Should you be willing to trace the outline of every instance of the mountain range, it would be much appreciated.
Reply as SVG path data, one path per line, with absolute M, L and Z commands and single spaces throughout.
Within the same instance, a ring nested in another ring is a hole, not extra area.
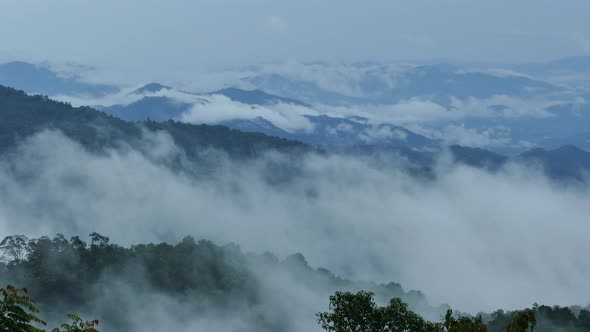
M 259 156 L 270 150 L 275 150 L 294 157 L 301 153 L 317 152 L 324 153 L 317 148 L 297 141 L 274 137 L 259 133 L 250 133 L 222 126 L 198 125 L 176 122 L 171 120 L 160 122 L 151 121 L 129 122 L 89 107 L 81 107 L 75 108 L 66 103 L 54 101 L 45 96 L 36 95 L 32 96 L 12 88 L 0 86 L 0 114 L 3 120 L 0 124 L 0 152 L 10 153 L 20 142 L 39 131 L 49 129 L 58 130 L 90 150 L 100 151 L 110 147 L 131 146 L 141 151 L 150 147 L 146 145 L 146 133 L 166 132 L 189 159 L 199 160 L 201 150 L 211 148 L 224 151 L 233 158 L 250 158 Z M 583 180 L 590 169 L 590 152 L 571 146 L 565 146 L 554 150 L 534 149 L 513 157 L 507 157 L 484 149 L 465 147 L 456 145 L 431 151 L 418 151 L 404 146 L 386 145 L 382 146 L 366 144 L 364 145 L 350 145 L 332 152 L 352 155 L 389 154 L 403 157 L 416 166 L 428 169 L 433 168 L 441 153 L 449 152 L 457 162 L 476 167 L 497 170 L 509 163 L 521 163 L 532 164 L 542 169 L 551 177 L 561 180 Z M 323 121 L 333 121 L 319 117 Z
M 144 146 L 146 134 L 163 132 L 169 135 L 177 146 L 189 157 L 198 157 L 199 149 L 213 148 L 221 150 L 236 158 L 247 158 L 254 157 L 270 149 L 278 149 L 284 151 L 307 150 L 311 148 L 301 143 L 258 133 L 247 133 L 221 126 L 195 125 L 169 121 L 160 122 L 148 121 L 138 123 L 125 121 L 89 107 L 73 107 L 66 103 L 55 101 L 40 95 L 28 95 L 24 92 L 11 88 L 0 86 L 0 114 L 3 120 L 0 124 L 0 151 L 9 151 L 26 138 L 42 130 L 57 130 L 89 149 L 96 151 L 123 146 L 129 146 L 142 150 Z
M 590 101 L 590 80 L 583 73 L 590 73 L 590 57 L 573 57 L 544 63 L 513 65 L 496 64 L 394 63 L 371 62 L 346 64 L 310 63 L 253 66 L 245 68 L 227 82 L 227 87 L 206 92 L 193 92 L 158 83 L 150 83 L 130 90 L 112 85 L 85 83 L 80 76 L 63 74 L 46 66 L 15 62 L 0 64 L 0 84 L 13 86 L 31 93 L 41 93 L 67 102 L 69 96 L 95 96 L 86 104 L 125 121 L 172 121 L 199 124 L 222 125 L 247 132 L 255 132 L 301 142 L 328 150 L 343 150 L 407 148 L 419 152 L 433 152 L 452 145 L 484 149 L 513 157 L 532 149 L 555 150 L 567 144 L 590 151 Z M 108 101 L 110 96 L 119 96 L 114 103 Z
M 17 87 L 30 93 L 38 93 L 48 95 L 77 95 L 100 96 L 118 92 L 119 88 L 113 85 L 88 83 L 84 81 L 77 75 L 67 74 L 61 73 L 45 65 L 37 65 L 19 61 L 0 64 L 0 84 Z

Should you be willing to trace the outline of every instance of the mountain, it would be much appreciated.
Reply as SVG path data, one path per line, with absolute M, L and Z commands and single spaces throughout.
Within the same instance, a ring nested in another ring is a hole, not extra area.
M 141 99 L 135 101 L 128 104 L 121 104 L 109 106 L 95 106 L 100 110 L 112 115 L 128 121 L 138 121 L 149 120 L 161 121 L 177 119 L 195 103 L 203 104 L 208 102 L 207 97 L 214 95 L 222 95 L 237 103 L 246 105 L 263 106 L 271 106 L 280 103 L 309 107 L 309 106 L 297 100 L 275 96 L 259 90 L 244 90 L 236 88 L 228 88 L 202 94 L 190 93 L 176 90 L 171 87 L 156 83 L 149 83 L 129 93 L 129 95 L 141 96 Z M 166 91 L 173 92 L 179 95 L 184 95 L 187 101 L 179 101 L 170 96 L 162 95 L 153 95 L 162 91 Z
M 180 123 L 172 121 L 158 122 L 150 121 L 133 123 L 125 121 L 88 107 L 75 108 L 68 104 L 54 101 L 44 96 L 32 96 L 15 89 L 0 86 L 0 147 L 0 151 L 8 151 L 23 139 L 45 129 L 57 129 L 73 140 L 92 150 L 97 150 L 124 145 L 129 145 L 140 150 L 144 148 L 145 134 L 160 132 L 164 132 L 170 135 L 178 147 L 182 149 L 189 158 L 198 158 L 199 148 L 216 148 L 226 152 L 233 157 L 253 157 L 263 153 L 268 149 L 275 149 L 283 151 L 307 151 L 312 149 L 301 143 L 264 135 L 259 133 L 247 133 L 221 126 L 197 125 Z
M 312 130 L 299 130 L 288 132 L 274 125 L 263 118 L 230 120 L 221 122 L 221 124 L 244 131 L 259 132 L 269 135 L 277 136 L 319 146 L 329 150 L 342 150 L 347 147 L 365 145 L 376 147 L 406 147 L 418 150 L 434 150 L 440 148 L 440 143 L 421 135 L 412 132 L 404 128 L 388 124 L 370 124 L 366 118 L 359 117 L 349 118 L 339 118 L 322 115 L 317 116 L 305 115 L 304 117 L 310 122 L 313 128 Z
M 558 75 L 568 73 L 586 73 L 590 72 L 590 56 L 573 56 L 545 62 L 531 63 L 511 66 L 515 69 L 532 75 L 539 76 Z
M 453 146 L 449 148 L 455 160 L 461 163 L 480 168 L 485 168 L 491 170 L 498 170 L 510 163 L 529 166 L 540 169 L 548 176 L 553 179 L 559 180 L 587 181 L 590 174 L 590 152 L 571 145 L 567 145 L 555 149 L 549 150 L 538 148 L 532 149 L 513 157 L 508 157 L 483 149 L 471 148 L 459 146 Z
M 590 150 L 590 131 L 583 131 L 585 132 L 576 133 L 565 137 L 561 137 L 560 139 L 553 142 L 552 141 L 553 145 L 568 145 L 571 143 L 569 142 L 574 142 L 574 145 L 586 150 Z
M 290 98 L 296 98 L 312 104 L 322 103 L 329 104 L 357 104 L 366 103 L 366 98 L 351 96 L 335 91 L 331 91 L 319 86 L 316 82 L 297 79 L 293 79 L 289 77 L 276 73 L 268 74 L 257 74 L 245 77 L 240 80 L 256 88 L 275 94 L 284 96 Z
M 234 87 L 199 94 L 184 92 L 156 82 L 149 83 L 128 93 L 128 98 L 140 97 L 128 104 L 95 107 L 105 112 L 129 121 L 180 119 L 182 114 L 189 110 L 194 103 L 206 103 L 210 96 L 221 95 L 241 105 L 269 108 L 272 112 L 275 105 L 280 104 L 284 112 L 287 106 L 302 107 L 298 110 L 313 116 L 322 104 L 343 105 L 347 107 L 363 107 L 367 105 L 389 105 L 401 102 L 400 109 L 409 101 L 424 102 L 426 105 L 408 105 L 408 112 L 413 112 L 414 107 L 435 108 L 439 110 L 417 112 L 417 117 L 425 117 L 445 109 L 465 114 L 458 119 L 452 117 L 446 120 L 419 119 L 419 126 L 434 137 L 446 137 L 448 129 L 463 127 L 467 136 L 473 132 L 490 136 L 489 141 L 485 136 L 481 146 L 505 154 L 515 155 L 533 146 L 553 148 L 572 143 L 588 150 L 590 146 L 586 140 L 577 138 L 588 131 L 585 124 L 589 118 L 590 79 L 586 91 L 583 84 L 571 84 L 566 87 L 544 81 L 545 77 L 528 73 L 545 67 L 550 75 L 572 76 L 575 70 L 585 70 L 589 57 L 574 57 L 546 63 L 528 64 L 517 67 L 507 65 L 497 67 L 505 71 L 493 73 L 494 66 L 480 69 L 459 64 L 415 64 L 370 62 L 341 65 L 321 63 L 305 64 L 286 70 L 280 66 L 270 69 L 263 66 L 250 68 L 234 86 L 248 86 L 248 90 Z M 65 97 L 75 95 L 102 96 L 119 90 L 113 86 L 86 84 L 76 77 L 66 77 L 46 67 L 19 62 L 0 65 L 0 83 L 5 82 L 31 92 Z M 235 128 L 300 140 L 313 144 L 320 142 L 334 142 L 339 135 L 328 135 L 321 130 L 331 128 L 321 119 L 308 119 L 317 129 L 310 133 L 296 132 L 284 125 L 279 127 L 268 116 L 254 115 L 222 119 L 216 115 L 213 122 L 204 117 L 207 123 L 220 123 Z M 354 136 L 339 132 L 342 142 L 364 145 L 364 141 L 351 142 Z M 449 137 L 448 142 L 468 142 L 459 132 L 456 137 Z M 374 130 L 366 128 L 357 130 L 354 134 Z M 422 149 L 425 145 L 421 143 L 410 147 Z M 499 98 L 493 104 L 485 98 Z M 391 140 L 384 140 L 383 144 L 392 144 Z M 390 128 L 381 128 L 386 135 Z M 390 122 L 389 127 L 399 127 Z M 548 116 L 536 116 L 544 112 Z M 342 117 L 342 122 L 350 118 Z
M 572 145 L 568 145 L 552 150 L 547 150 L 539 148 L 531 150 L 521 154 L 514 160 L 539 166 L 550 176 L 556 178 L 568 178 L 572 177 L 581 180 L 590 173 L 590 152 L 578 148 Z
M 449 146 L 449 151 L 455 160 L 464 164 L 475 167 L 493 170 L 497 170 L 508 162 L 509 158 L 499 154 L 484 149 L 478 148 L 466 147 L 457 145 Z
M 358 117 L 344 118 L 321 115 L 301 115 L 311 124 L 312 130 L 304 129 L 286 130 L 274 124 L 264 117 L 252 115 L 248 118 L 231 118 L 214 123 L 249 132 L 256 132 L 329 148 L 353 145 L 368 144 L 379 146 L 405 146 L 420 150 L 431 150 L 438 147 L 439 143 L 426 137 L 412 132 L 404 128 L 388 124 L 370 124 L 367 118 Z M 222 95 L 227 97 L 247 111 L 253 111 L 252 107 L 264 107 L 271 111 L 275 111 L 273 107 L 278 103 L 300 106 L 308 109 L 308 113 L 315 113 L 310 106 L 296 100 L 273 95 L 259 90 L 244 90 L 236 88 L 229 88 L 205 94 L 192 94 L 174 91 L 187 96 L 179 102 L 172 97 L 161 95 L 155 96 L 151 94 L 165 89 L 170 91 L 174 89 L 155 83 L 151 83 L 137 90 L 133 94 L 145 96 L 140 99 L 127 105 L 115 105 L 107 107 L 98 107 L 101 111 L 128 121 L 140 121 L 149 120 L 158 121 L 177 120 L 195 104 L 204 105 L 212 103 L 210 95 Z
M 0 84 L 7 86 L 16 86 L 29 93 L 38 93 L 48 95 L 73 95 L 102 96 L 116 92 L 120 89 L 114 86 L 102 84 L 95 84 L 83 82 L 78 76 L 64 76 L 46 67 L 23 62 L 10 62 L 8 63 L 0 64 Z
M 521 76 L 497 76 L 483 72 L 469 71 L 463 71 L 458 68 L 438 65 L 429 65 L 414 68 L 403 74 L 397 85 L 391 90 L 392 101 L 421 96 L 426 96 L 437 99 L 452 97 L 463 99 L 471 97 L 480 98 L 489 98 L 495 95 L 506 95 L 524 97 L 536 94 L 544 94 L 549 93 L 557 88 L 549 84 Z
M 269 94 L 261 90 L 247 90 L 235 88 L 227 88 L 208 93 L 210 94 L 216 94 L 225 96 L 234 101 L 246 104 L 253 105 L 270 105 L 280 103 L 292 104 L 302 106 L 309 106 L 299 101 L 294 99 L 281 97 Z
M 139 100 L 126 105 L 116 105 L 105 107 L 97 106 L 98 109 L 102 111 L 127 121 L 144 121 L 146 120 L 161 121 L 176 119 L 183 113 L 187 111 L 192 105 L 188 103 L 178 102 L 168 97 L 160 96 L 146 96 Z
M 251 73 L 240 80 L 245 84 L 270 93 L 303 100 L 308 103 L 333 104 L 383 104 L 394 103 L 413 98 L 428 99 L 447 105 L 452 97 L 461 99 L 470 98 L 490 98 L 494 96 L 501 95 L 523 98 L 533 96 L 560 93 L 561 88 L 546 82 L 521 75 L 496 75 L 486 71 L 466 70 L 460 67 L 445 64 L 413 65 L 373 64 L 369 63 L 352 66 L 334 67 L 330 65 L 311 65 L 301 64 L 300 71 L 313 70 L 317 74 L 313 76 L 295 75 L 284 73 L 279 69 L 274 72 L 267 70 Z M 334 84 L 329 85 L 329 78 L 334 76 L 334 72 L 339 73 Z M 319 76 L 324 77 L 323 81 L 315 79 Z
M 342 118 L 323 115 L 302 115 L 310 124 L 310 129 L 284 130 L 261 116 L 248 119 L 230 119 L 219 122 L 219 124 L 245 132 L 260 133 L 321 147 L 323 150 L 354 155 L 394 154 L 405 158 L 415 165 L 428 168 L 436 162 L 439 151 L 444 150 L 444 144 L 400 127 L 389 124 L 371 124 L 367 118 L 359 117 Z M 575 142 L 584 147 L 590 146 L 590 135 L 581 135 L 564 138 L 558 134 L 568 127 L 570 132 L 585 130 L 586 117 L 590 112 L 586 111 L 587 104 L 580 105 L 564 104 L 555 106 L 548 109 L 556 116 L 533 119 L 512 119 L 496 120 L 495 125 L 509 125 L 516 129 L 511 133 L 515 139 L 525 140 L 535 137 L 546 146 L 556 147 L 556 150 L 535 149 L 510 157 L 486 149 L 456 145 L 449 146 L 448 150 L 455 161 L 470 166 L 492 170 L 497 170 L 510 162 L 524 163 L 538 165 L 553 178 L 582 180 L 590 166 L 585 162 L 588 152 L 582 149 L 557 148 L 570 142 Z M 132 121 L 140 121 L 148 119 L 162 121 L 179 118 L 192 104 L 177 102 L 167 97 L 147 96 L 134 103 L 103 108 L 107 113 Z M 235 103 L 247 103 L 253 107 L 263 106 L 271 109 L 274 102 L 283 98 L 266 93 L 235 89 L 229 89 L 227 95 L 234 95 Z M 464 122 L 475 128 L 486 128 L 489 122 L 471 120 Z M 263 96 L 264 98 L 252 99 L 242 98 L 238 102 L 236 96 Z M 208 103 L 207 95 L 199 95 L 201 103 Z M 569 151 L 569 155 L 562 152 Z
M 9 152 L 25 138 L 45 129 L 55 129 L 89 149 L 95 151 L 122 146 L 130 146 L 144 152 L 146 148 L 146 133 L 166 132 L 189 159 L 199 159 L 201 149 L 214 148 L 224 151 L 233 158 L 250 158 L 259 156 L 270 149 L 286 152 L 293 156 L 303 152 L 318 151 L 309 145 L 293 140 L 265 135 L 261 133 L 245 132 L 219 125 L 196 125 L 176 122 L 170 120 L 161 122 L 149 121 L 128 122 L 89 107 L 75 107 L 39 95 L 31 96 L 22 91 L 0 86 L 0 138 L 0 153 Z M 417 166 L 427 169 L 433 166 L 440 152 L 445 150 L 439 143 L 393 126 L 373 127 L 361 122 L 362 118 L 344 119 L 316 116 L 308 118 L 324 130 L 320 136 L 299 136 L 315 146 L 317 142 L 332 149 L 334 153 L 345 153 L 355 156 L 387 153 L 404 157 Z M 539 167 L 553 178 L 561 180 L 585 180 L 590 168 L 590 152 L 570 145 L 552 150 L 534 149 L 511 158 L 483 149 L 452 145 L 448 150 L 457 162 L 475 167 L 496 170 L 511 162 L 531 164 Z M 357 143 L 352 139 L 346 144 L 337 145 L 338 139 L 334 141 L 334 146 L 329 145 L 330 130 L 339 127 L 350 133 L 350 137 L 365 134 L 364 130 L 383 130 L 388 138 L 387 144 L 377 144 Z M 286 133 L 262 118 L 256 121 L 243 123 L 257 126 L 256 131 L 265 126 L 266 133 Z M 412 148 L 407 142 L 423 147 L 422 151 Z
M 151 93 L 156 93 L 162 90 L 172 90 L 172 88 L 158 83 L 149 83 L 137 89 L 130 93 L 130 94 L 134 94 L 141 95 Z
M 556 148 L 565 144 L 590 146 L 584 141 L 567 141 L 572 135 L 587 132 L 587 121 L 590 117 L 588 102 L 590 98 L 590 81 L 587 74 L 590 70 L 590 57 L 575 57 L 527 67 L 493 64 L 414 64 L 392 63 L 324 64 L 319 63 L 309 64 L 262 66 L 245 71 L 240 81 L 243 85 L 270 93 L 300 100 L 311 105 L 326 104 L 349 108 L 364 107 L 364 113 L 376 104 L 385 107 L 394 105 L 405 125 L 416 125 L 432 133 L 432 137 L 441 137 L 452 143 L 468 144 L 472 141 L 480 146 L 502 153 L 513 155 L 523 152 L 532 147 Z M 547 75 L 534 75 L 533 70 L 535 66 L 546 69 Z M 415 123 L 408 123 L 406 116 L 416 117 Z M 475 133 L 478 139 L 468 139 Z M 455 128 L 463 128 L 461 133 Z M 401 114 L 405 107 L 407 113 Z
M 442 125 L 448 125 L 452 123 L 483 132 L 487 131 L 491 128 L 500 128 L 511 143 L 493 147 L 497 151 L 503 153 L 516 154 L 524 152 L 526 146 L 536 146 L 550 149 L 554 149 L 564 145 L 572 144 L 584 149 L 590 149 L 590 135 L 586 135 L 589 130 L 588 124 L 590 120 L 590 104 L 583 99 L 577 102 L 557 103 L 544 108 L 536 109 L 537 112 L 544 112 L 543 116 L 518 117 L 508 116 L 499 116 L 491 118 L 478 117 L 466 118 L 459 121 L 446 123 Z M 517 107 L 511 110 L 505 106 L 495 105 L 493 110 L 499 113 L 517 111 Z M 518 142 L 529 142 L 521 146 Z

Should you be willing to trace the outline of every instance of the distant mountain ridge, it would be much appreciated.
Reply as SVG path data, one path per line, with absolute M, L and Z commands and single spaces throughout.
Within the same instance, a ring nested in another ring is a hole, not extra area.
M 245 104 L 256 105 L 270 105 L 278 103 L 282 103 L 291 104 L 302 106 L 309 106 L 304 103 L 294 99 L 277 96 L 269 94 L 261 90 L 247 90 L 231 87 L 207 93 L 210 94 L 216 94 L 225 96 L 234 101 L 240 102 Z
M 158 122 L 150 121 L 133 123 L 125 121 L 88 107 L 75 108 L 67 104 L 55 101 L 43 96 L 31 96 L 15 89 L 0 86 L 0 118 L 0 151 L 8 151 L 23 139 L 45 129 L 60 130 L 68 137 L 90 149 L 97 150 L 117 146 L 122 143 L 141 149 L 145 131 L 152 132 L 163 131 L 170 135 L 176 144 L 190 157 L 198 157 L 198 149 L 213 148 L 222 150 L 232 157 L 241 158 L 255 157 L 270 149 L 277 149 L 283 151 L 306 151 L 312 149 L 304 144 L 258 133 L 247 133 L 221 126 L 195 125 L 180 123 L 172 121 Z
M 171 121 L 157 122 L 152 121 L 138 122 L 128 122 L 88 107 L 75 108 L 67 104 L 54 101 L 44 96 L 31 96 L 14 89 L 0 86 L 0 116 L 4 119 L 0 123 L 0 153 L 10 151 L 24 139 L 44 129 L 60 130 L 68 137 L 92 150 L 99 150 L 116 147 L 122 143 L 140 150 L 144 149 L 145 130 L 152 133 L 160 131 L 169 134 L 176 145 L 184 151 L 189 158 L 199 158 L 199 150 L 212 148 L 224 151 L 233 158 L 253 158 L 262 155 L 269 150 L 277 150 L 295 158 L 298 154 L 318 151 L 317 149 L 300 142 L 269 136 L 259 133 L 248 133 L 222 126 L 194 125 Z M 452 146 L 447 149 L 456 161 L 463 164 L 495 171 L 510 163 L 528 163 L 540 168 L 553 178 L 560 180 L 585 181 L 590 169 L 590 152 L 571 146 L 566 146 L 553 150 L 534 149 L 513 158 L 508 157 L 483 149 L 456 146 Z M 416 151 L 404 146 L 380 146 L 359 144 L 334 150 L 333 153 L 342 153 L 354 156 L 384 153 L 401 156 L 418 165 L 427 169 L 433 167 L 440 153 L 446 150 L 428 151 Z
M 388 124 L 370 124 L 367 118 L 357 117 L 346 118 L 323 115 L 303 115 L 312 126 L 313 130 L 294 130 L 288 131 L 259 116 L 225 120 L 217 123 L 246 132 L 256 132 L 325 147 L 365 144 L 373 144 L 377 146 L 407 146 L 414 149 L 425 150 L 430 150 L 438 148 L 440 143 L 401 127 Z M 127 121 L 137 121 L 152 120 L 156 121 L 177 120 L 193 106 L 188 102 L 177 101 L 170 97 L 163 96 L 157 93 L 165 89 L 173 89 L 157 83 L 151 83 L 134 91 L 133 94 L 144 95 L 141 99 L 126 105 L 115 105 L 107 107 L 99 107 L 100 110 Z M 212 95 L 222 95 L 237 103 L 254 106 L 271 107 L 279 103 L 304 107 L 312 109 L 311 106 L 297 100 L 273 95 L 259 90 L 245 90 L 237 88 L 228 88 L 204 94 L 190 94 L 197 104 L 205 104 L 209 102 L 207 98 Z
M 221 122 L 220 124 L 245 131 L 254 132 L 260 132 L 270 135 L 301 141 L 305 143 L 322 146 L 327 149 L 365 144 L 377 147 L 407 147 L 422 151 L 440 149 L 441 143 L 410 131 L 402 127 L 385 124 L 371 124 L 366 121 L 359 121 L 359 119 L 339 118 L 322 115 L 316 116 L 304 115 L 312 124 L 314 129 L 310 132 L 305 130 L 290 132 L 285 131 L 262 118 L 242 120 L 230 120 Z
M 47 95 L 79 95 L 102 96 L 109 94 L 118 92 L 119 88 L 115 86 L 103 84 L 94 84 L 81 81 L 79 77 L 66 77 L 44 66 L 17 61 L 0 64 L 0 84 L 7 86 L 15 86 L 30 93 L 41 93 Z
M 590 118 L 590 56 L 579 56 L 545 62 L 515 65 L 430 62 L 364 62 L 344 64 L 334 63 L 299 63 L 252 66 L 235 71 L 221 85 L 227 88 L 196 93 L 177 90 L 171 86 L 153 82 L 130 91 L 126 95 L 117 87 L 85 83 L 76 76 L 65 76 L 46 66 L 17 62 L 0 65 L 0 83 L 21 88 L 30 93 L 41 93 L 74 102 L 78 105 L 88 104 L 128 121 L 181 119 L 181 115 L 190 109 L 191 98 L 211 99 L 215 96 L 223 96 L 236 103 L 269 109 L 289 121 L 293 116 L 282 116 L 288 111 L 316 110 L 323 106 L 330 111 L 319 113 L 345 122 L 352 119 L 355 107 L 374 123 L 384 123 L 389 126 L 411 128 L 413 133 L 454 144 L 483 147 L 503 154 L 514 155 L 536 146 L 553 149 L 569 143 L 590 150 L 590 127 L 586 126 Z M 285 123 L 260 114 L 249 116 L 243 108 L 233 118 L 205 117 L 204 123 L 219 123 L 249 131 L 256 131 L 315 144 L 320 140 L 334 142 L 337 136 L 319 132 L 309 135 Z M 351 142 L 352 136 L 341 133 L 342 142 L 363 145 L 370 135 L 358 132 L 359 141 Z M 379 113 L 392 106 L 397 113 L 391 116 L 370 113 L 374 105 Z M 319 128 L 328 128 L 322 119 L 302 119 Z M 401 143 L 376 140 L 375 144 Z M 106 94 L 104 105 L 96 101 Z M 94 96 L 84 104 L 84 96 Z M 317 116 L 319 112 L 309 112 L 308 116 Z M 119 100 L 119 105 L 113 105 L 112 100 Z M 281 106 L 290 104 L 290 109 Z M 401 114 L 405 108 L 408 114 Z
M 144 121 L 148 120 L 159 121 L 164 121 L 176 119 L 190 108 L 192 104 L 179 102 L 164 96 L 146 96 L 136 101 L 126 105 L 116 105 L 105 107 L 97 106 L 97 109 L 114 116 L 127 121 Z
M 172 88 L 168 86 L 153 82 L 151 83 L 146 84 L 130 93 L 131 94 L 137 94 L 139 95 L 149 93 L 156 93 L 162 90 L 171 90 Z
M 354 70 L 362 72 L 361 77 L 355 82 L 349 82 L 356 92 L 348 93 L 320 84 L 310 79 L 292 77 L 279 72 L 254 74 L 243 77 L 242 81 L 246 84 L 255 88 L 290 98 L 298 98 L 308 103 L 363 104 L 386 104 L 395 103 L 412 98 L 427 98 L 447 105 L 450 97 L 462 98 L 488 98 L 498 95 L 504 95 L 516 97 L 528 97 L 541 94 L 552 94 L 561 92 L 561 88 L 552 84 L 521 75 L 495 75 L 484 71 L 464 70 L 456 66 L 443 64 L 410 66 L 401 70 L 395 70 L 375 65 L 362 66 Z

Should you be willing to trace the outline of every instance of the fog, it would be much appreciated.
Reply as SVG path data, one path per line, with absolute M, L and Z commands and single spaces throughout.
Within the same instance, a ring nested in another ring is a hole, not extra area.
M 380 282 L 398 281 L 407 289 L 418 289 L 424 292 L 432 305 L 447 303 L 460 310 L 472 312 L 530 306 L 533 302 L 563 305 L 588 304 L 590 264 L 586 256 L 590 250 L 588 216 L 590 212 L 590 193 L 586 188 L 552 183 L 538 170 L 512 165 L 497 173 L 456 165 L 446 158 L 440 159 L 433 180 L 411 176 L 395 165 L 403 162 L 396 159 L 355 159 L 350 157 L 310 154 L 298 162 L 300 173 L 285 181 L 276 184 L 268 181 L 270 165 L 287 163 L 289 159 L 277 153 L 269 153 L 264 158 L 248 161 L 233 161 L 214 151 L 203 151 L 203 156 L 215 157 L 215 169 L 197 164 L 187 164 L 200 175 L 194 176 L 171 170 L 159 162 L 181 153 L 166 135 L 150 136 L 147 156 L 130 148 L 92 154 L 57 132 L 45 131 L 23 142 L 17 152 L 4 157 L 0 163 L 0 236 L 23 234 L 31 237 L 60 233 L 83 236 L 95 231 L 108 236 L 116 243 L 124 245 L 152 241 L 177 241 L 187 234 L 221 244 L 232 242 L 239 244 L 243 250 L 260 253 L 269 251 L 281 257 L 300 251 L 312 266 L 326 268 L 343 277 Z M 319 303 L 318 294 L 308 295 L 293 282 L 282 284 L 284 294 L 290 294 L 296 303 L 312 303 L 320 309 L 327 309 L 327 296 Z M 309 309 L 309 327 L 314 324 L 313 307 Z

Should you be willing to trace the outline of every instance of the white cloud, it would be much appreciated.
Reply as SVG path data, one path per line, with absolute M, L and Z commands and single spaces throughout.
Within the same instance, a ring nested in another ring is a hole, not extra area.
M 410 126 L 409 129 L 417 133 L 433 139 L 442 141 L 448 144 L 456 144 L 473 147 L 491 147 L 495 148 L 502 147 L 513 147 L 516 145 L 510 136 L 510 129 L 502 127 L 494 127 L 483 129 L 469 128 L 462 124 L 450 124 L 439 129 L 430 128 L 419 126 Z
M 375 124 L 388 123 L 403 126 L 409 124 L 438 121 L 458 120 L 464 115 L 456 110 L 448 110 L 442 106 L 431 101 L 418 99 L 412 99 L 395 104 L 385 105 L 364 105 L 344 106 L 322 105 L 315 105 L 318 111 L 324 114 L 336 117 L 349 117 L 358 116 L 367 118 L 370 122 Z
M 359 64 L 343 63 L 338 61 L 329 63 L 319 62 L 304 63 L 297 61 L 286 61 L 288 62 L 271 63 L 255 66 L 252 71 L 247 71 L 242 73 L 241 77 L 246 77 L 256 75 L 279 75 L 295 82 L 302 83 L 312 84 L 324 91 L 338 94 L 350 97 L 369 97 L 382 93 L 382 90 L 372 91 L 361 85 L 366 81 L 375 81 L 385 88 L 391 89 L 395 87 L 397 76 L 401 75 L 404 71 L 414 66 L 401 62 L 390 63 Z M 272 90 L 272 86 L 267 88 Z
M 541 99 L 530 99 L 526 100 L 502 95 L 498 95 L 487 99 L 470 98 L 463 100 L 451 97 L 451 105 L 447 108 L 442 105 L 426 99 L 414 98 L 394 104 L 378 105 L 359 105 L 349 106 L 315 105 L 319 112 L 337 117 L 342 116 L 346 117 L 359 116 L 368 118 L 370 122 L 377 124 L 386 123 L 402 126 L 413 126 L 421 124 L 453 122 L 471 118 L 493 119 L 512 118 L 547 118 L 555 116 L 545 109 L 561 102 L 557 101 L 552 101 Z
M 144 241 L 176 240 L 187 234 L 221 243 L 237 242 L 247 251 L 261 252 L 269 250 L 282 257 L 301 251 L 312 265 L 326 267 L 344 276 L 381 281 L 399 281 L 406 287 L 423 290 L 434 304 L 446 302 L 461 310 L 475 311 L 530 306 L 533 302 L 564 305 L 587 304 L 589 265 L 585 255 L 589 250 L 587 217 L 590 212 L 590 192 L 584 187 L 554 186 L 535 170 L 516 167 L 497 173 L 442 164 L 434 181 L 418 180 L 395 168 L 384 168 L 382 164 L 334 156 L 310 156 L 298 160 L 304 175 L 277 188 L 266 183 L 267 163 L 288 162 L 276 155 L 250 162 L 227 162 L 200 179 L 194 179 L 171 171 L 130 150 L 97 155 L 89 153 L 59 135 L 45 133 L 30 140 L 11 161 L 4 160 L 0 165 L 0 222 L 0 236 L 16 233 L 39 236 L 61 232 L 83 234 L 97 231 L 122 244 Z M 16 173 L 29 175 L 24 183 Z M 303 319 L 315 320 L 312 312 Z
M 168 89 L 143 95 L 129 94 L 138 87 L 134 87 L 117 94 L 95 99 L 80 97 L 58 96 L 57 99 L 68 101 L 76 105 L 96 104 L 101 105 L 126 104 L 136 101 L 145 96 L 159 96 L 166 97 L 173 101 L 185 103 L 193 106 L 176 120 L 189 123 L 208 123 L 213 124 L 229 120 L 246 120 L 261 117 L 287 132 L 303 131 L 312 133 L 314 126 L 305 115 L 324 115 L 344 118 L 364 116 L 372 126 L 370 131 L 362 134 L 359 138 L 367 143 L 394 137 L 404 139 L 404 133 L 394 132 L 380 125 L 387 124 L 404 127 L 424 136 L 449 143 L 481 147 L 502 147 L 529 148 L 534 145 L 529 142 L 512 140 L 510 128 L 496 125 L 486 129 L 467 127 L 462 121 L 470 119 L 494 120 L 524 118 L 550 118 L 556 116 L 546 110 L 550 106 L 563 103 L 557 100 L 531 99 L 526 100 L 503 95 L 497 95 L 487 99 L 468 98 L 464 99 L 452 98 L 449 108 L 429 100 L 416 98 L 403 101 L 396 104 L 336 106 L 332 105 L 314 105 L 310 107 L 292 104 L 280 103 L 265 105 L 250 105 L 239 103 L 221 95 L 196 95 Z M 351 130 L 350 125 L 342 124 L 338 127 L 326 129 L 328 134 L 336 135 Z M 574 100 L 578 108 L 586 104 L 584 98 L 578 98 Z
M 351 124 L 347 123 L 339 123 L 337 126 L 333 127 L 328 127 L 327 126 L 326 131 L 329 135 L 333 135 L 336 136 L 342 133 L 348 133 L 352 131 L 353 130 L 353 126 Z
M 391 139 L 405 140 L 407 137 L 407 133 L 401 130 L 393 128 L 389 126 L 371 126 L 370 128 L 359 135 L 359 138 L 366 143 L 370 143 L 384 141 Z
M 524 99 L 516 98 L 504 95 L 496 95 L 487 99 L 468 98 L 467 100 L 461 100 L 456 98 L 452 98 L 452 108 L 456 109 L 461 111 L 465 117 L 512 118 L 547 118 L 555 116 L 545 109 L 560 102 L 552 100 L 528 98 Z M 494 109 L 494 106 L 503 106 L 499 109 Z
M 212 95 L 207 97 L 205 102 L 199 103 L 195 103 L 190 110 L 182 114 L 179 120 L 189 123 L 218 123 L 226 120 L 247 119 L 253 119 L 261 117 L 272 123 L 276 126 L 286 131 L 291 132 L 299 130 L 304 131 L 309 131 L 313 130 L 313 125 L 304 115 L 316 115 L 314 111 L 304 106 L 282 103 L 277 103 L 269 106 L 255 105 L 249 105 L 236 102 L 222 95 Z

